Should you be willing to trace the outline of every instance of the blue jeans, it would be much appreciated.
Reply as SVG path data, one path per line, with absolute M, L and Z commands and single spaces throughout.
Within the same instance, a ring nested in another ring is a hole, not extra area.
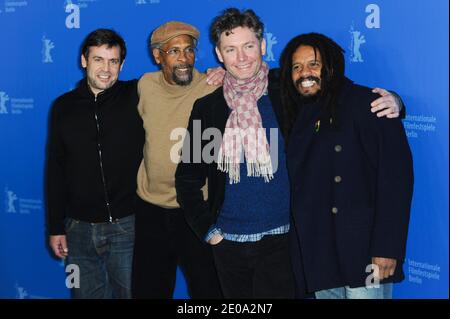
M 351 288 L 348 286 L 330 289 L 324 290 L 319 291 L 315 293 L 316 299 L 392 299 L 392 293 L 393 283 L 387 283 L 385 284 L 380 284 L 378 288 L 369 288 L 363 287 Z
M 78 299 L 83 298 L 95 299 L 112 298 L 131 298 L 131 277 L 134 240 L 135 218 L 131 215 L 114 221 L 111 223 L 107 222 L 103 223 L 89 223 L 68 218 L 66 224 L 66 234 L 69 253 L 67 260 L 67 264 L 74 264 L 78 266 L 80 275 L 79 288 L 72 288 L 72 297 Z

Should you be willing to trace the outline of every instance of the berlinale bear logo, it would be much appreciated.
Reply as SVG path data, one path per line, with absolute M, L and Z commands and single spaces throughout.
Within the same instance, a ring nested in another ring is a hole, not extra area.
M 267 47 L 266 45 L 267 51 L 267 55 L 265 59 L 265 60 L 269 62 L 271 61 L 275 61 L 275 59 L 273 51 L 273 45 L 277 44 L 277 38 L 270 32 L 268 32 L 264 35 L 266 35 L 266 39 Z
M 7 111 L 6 103 L 9 99 L 9 96 L 4 91 L 0 91 L 0 114 L 8 114 L 8 109 Z
M 53 42 L 49 39 L 47 39 L 45 35 L 42 38 L 42 62 L 45 63 L 53 63 L 53 60 L 51 55 L 50 52 L 55 46 Z
M 360 49 L 362 44 L 366 43 L 366 39 L 364 35 L 363 35 L 361 31 L 355 29 L 353 25 L 350 27 L 351 41 L 350 47 L 351 51 L 350 62 L 364 62 Z M 365 8 L 365 12 L 370 14 L 365 18 L 365 24 L 366 28 L 371 29 L 380 29 L 380 9 L 378 5 L 374 4 L 370 4 Z

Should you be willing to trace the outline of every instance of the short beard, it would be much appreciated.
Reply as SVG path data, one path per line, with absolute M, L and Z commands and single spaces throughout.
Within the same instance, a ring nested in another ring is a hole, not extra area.
M 193 78 L 193 65 L 189 64 L 184 64 L 186 65 L 175 65 L 172 70 L 172 79 L 175 84 L 182 86 L 186 86 L 190 84 L 192 82 Z M 188 70 L 187 77 L 183 79 L 183 78 L 178 77 L 175 72 L 177 68 L 188 68 Z
M 299 94 L 298 98 L 298 102 L 303 105 L 304 104 L 310 104 L 314 103 L 318 101 L 320 97 L 320 92 L 319 90 L 316 94 L 312 95 L 308 95 L 306 96 Z
M 117 79 L 116 79 L 113 81 L 112 81 L 105 86 L 104 84 L 97 82 L 95 78 L 91 78 L 87 76 L 87 81 L 92 91 L 92 88 L 103 91 L 108 89 L 112 87 L 117 81 Z

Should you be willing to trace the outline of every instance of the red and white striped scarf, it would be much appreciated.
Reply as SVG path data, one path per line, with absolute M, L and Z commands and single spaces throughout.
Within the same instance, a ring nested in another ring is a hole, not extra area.
M 263 176 L 265 183 L 273 178 L 273 171 L 265 129 L 262 126 L 262 121 L 260 113 L 257 106 L 258 99 L 266 92 L 268 85 L 268 75 L 269 69 L 266 63 L 262 62 L 260 69 L 254 77 L 244 80 L 239 80 L 235 78 L 227 71 L 224 79 L 223 88 L 225 100 L 232 111 L 228 117 L 222 142 L 218 156 L 218 169 L 229 174 L 230 185 L 231 184 L 240 182 L 240 163 L 243 147 L 247 166 L 247 176 Z

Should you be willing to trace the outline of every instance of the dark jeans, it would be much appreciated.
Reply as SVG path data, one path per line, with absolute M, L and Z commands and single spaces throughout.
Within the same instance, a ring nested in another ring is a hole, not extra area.
M 89 223 L 68 218 L 66 224 L 66 234 L 69 253 L 67 260 L 67 264 L 73 264 L 79 266 L 80 276 L 80 288 L 72 288 L 72 297 L 78 299 L 127 298 L 131 298 L 131 279 L 132 261 L 134 241 L 134 231 L 135 221 L 134 214 L 117 220 L 111 223 L 107 222 L 103 223 Z
M 222 288 L 225 298 L 294 298 L 294 279 L 290 261 L 288 242 L 288 234 L 272 235 L 264 236 L 260 241 L 240 243 L 223 239 L 219 244 L 212 246 L 219 277 Z
M 196 237 L 187 224 L 181 209 L 165 209 L 138 199 L 136 209 L 136 235 L 133 268 L 132 292 L 134 298 L 148 298 L 167 299 L 172 298 L 175 286 L 177 265 L 179 265 L 184 275 L 190 298 L 222 298 L 222 296 L 210 246 Z

